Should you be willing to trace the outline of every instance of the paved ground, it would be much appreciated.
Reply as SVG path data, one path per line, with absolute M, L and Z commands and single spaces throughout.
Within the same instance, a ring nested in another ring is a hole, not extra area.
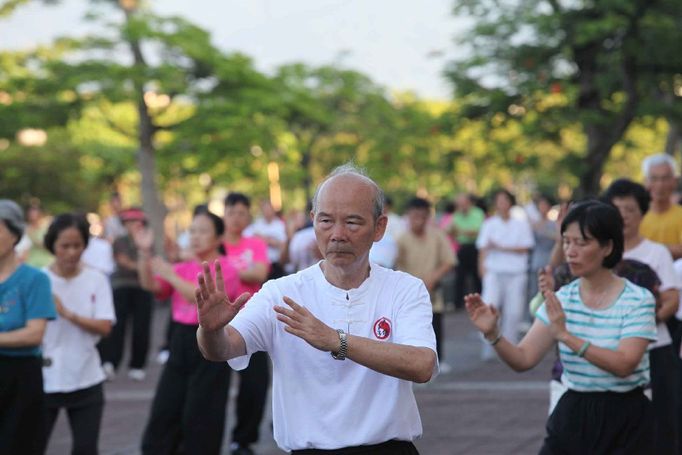
M 447 363 L 453 367 L 450 373 L 441 375 L 427 385 L 415 387 L 424 427 L 424 437 L 416 443 L 422 455 L 479 454 L 485 455 L 537 453 L 543 439 L 548 399 L 548 380 L 551 363 L 550 357 L 532 371 L 521 374 L 514 373 L 496 360 L 481 362 L 480 357 L 480 341 L 463 313 L 448 313 L 445 318 L 445 355 Z M 151 362 L 147 381 L 140 383 L 132 382 L 123 374 L 113 382 L 105 384 L 107 400 L 100 440 L 100 450 L 103 455 L 126 455 L 139 453 L 139 442 L 146 420 L 160 369 L 156 363 Z M 65 415 L 61 414 L 47 450 L 49 455 L 69 454 L 70 450 L 70 437 Z M 274 443 L 269 426 L 270 419 L 269 411 L 262 425 L 261 442 L 253 448 L 261 455 L 281 454 Z M 154 347 L 159 345 L 167 309 L 160 308 L 155 314 Z M 226 430 L 225 453 L 227 453 L 230 432 Z M 228 429 L 235 422 L 231 414 L 228 420 Z

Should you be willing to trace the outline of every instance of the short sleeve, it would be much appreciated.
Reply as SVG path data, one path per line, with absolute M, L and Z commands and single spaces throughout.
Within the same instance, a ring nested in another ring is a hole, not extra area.
M 275 300 L 273 290 L 274 285 L 266 283 L 245 305 L 242 309 L 229 324 L 233 329 L 237 330 L 244 340 L 247 354 L 243 356 L 232 359 L 228 361 L 229 365 L 236 370 L 241 370 L 248 366 L 248 362 L 251 355 L 256 352 L 263 351 L 269 351 L 272 345 L 273 326 L 275 319 L 273 307 Z
M 661 282 L 660 291 L 664 291 L 672 289 L 680 289 L 681 287 L 680 281 L 676 273 L 672 256 L 667 248 L 662 245 L 660 245 L 658 265 L 655 270 Z
M 655 314 L 655 301 L 653 295 L 645 289 L 641 288 L 642 293 L 642 297 L 639 305 L 634 305 L 628 312 L 623 319 L 621 333 L 621 339 L 630 338 L 643 338 L 651 340 L 656 340 L 657 336 Z
M 155 298 L 158 300 L 164 300 L 169 298 L 172 294 L 174 290 L 173 286 L 166 280 L 160 276 L 156 275 L 154 279 L 159 286 L 159 291 L 154 294 Z
M 26 320 L 39 319 L 47 319 L 51 320 L 57 317 L 56 311 L 51 290 L 51 285 L 48 277 L 45 273 L 38 271 L 31 281 L 31 285 L 27 287 L 26 312 Z
M 489 239 L 489 228 L 490 224 L 484 221 L 481 226 L 476 242 L 476 247 L 479 249 L 485 248 L 488 243 Z
M 103 274 L 97 273 L 97 284 L 95 293 L 96 305 L 94 311 L 94 318 L 100 320 L 108 320 L 116 323 L 115 313 L 113 303 L 113 293 L 109 281 Z
M 270 264 L 267 253 L 267 244 L 261 239 L 256 237 L 252 237 L 251 240 L 252 240 L 251 247 L 253 254 L 253 263 L 261 263 Z
M 429 348 L 435 351 L 436 347 L 435 335 L 433 330 L 432 321 L 433 315 L 432 306 L 429 294 L 425 286 L 421 280 L 417 280 L 410 277 L 409 281 L 402 292 L 398 291 L 399 295 L 402 294 L 401 303 L 396 313 L 394 322 L 395 332 L 393 341 L 398 344 Z
M 538 309 L 534 317 L 538 319 L 546 325 L 550 324 L 549 318 L 547 312 L 546 305 L 543 297 L 543 302 Z M 558 290 L 555 294 L 558 300 L 562 303 L 562 307 L 565 307 L 564 303 L 567 299 L 570 292 L 569 287 L 572 283 L 567 284 L 569 285 L 564 286 Z

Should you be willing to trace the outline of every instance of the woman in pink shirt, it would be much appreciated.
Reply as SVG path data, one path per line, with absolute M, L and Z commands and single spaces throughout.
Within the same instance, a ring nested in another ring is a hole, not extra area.
M 161 299 L 171 298 L 173 326 L 169 349 L 170 354 L 159 381 L 142 442 L 142 453 L 160 455 L 177 453 L 178 449 L 187 454 L 219 454 L 222 442 L 230 377 L 230 371 L 227 363 L 210 362 L 204 359 L 197 346 L 196 335 L 198 323 L 194 292 L 203 261 L 213 266 L 215 259 L 220 261 L 227 293 L 232 300 L 237 297 L 239 277 L 236 270 L 222 253 L 221 239 L 224 233 L 224 224 L 221 218 L 207 211 L 195 214 L 190 229 L 190 243 L 194 256 L 193 260 L 171 264 L 159 257 L 150 257 L 154 234 L 148 229 L 135 238 L 139 251 L 138 257 L 141 285 Z

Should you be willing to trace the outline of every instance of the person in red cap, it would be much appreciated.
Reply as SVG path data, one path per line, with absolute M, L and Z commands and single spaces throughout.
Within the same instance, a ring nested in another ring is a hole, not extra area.
M 122 358 L 123 354 L 126 327 L 129 319 L 132 319 L 132 342 L 128 376 L 132 379 L 138 381 L 144 380 L 146 376 L 145 369 L 149 348 L 152 305 L 152 295 L 141 287 L 138 274 L 137 248 L 133 239 L 135 233 L 146 227 L 147 221 L 145 213 L 139 208 L 132 207 L 121 211 L 119 215 L 127 234 L 114 240 L 113 251 L 116 266 L 111 279 L 117 324 L 113 328 L 111 334 L 102 344 L 103 367 L 107 376 L 110 380 L 114 378 Z

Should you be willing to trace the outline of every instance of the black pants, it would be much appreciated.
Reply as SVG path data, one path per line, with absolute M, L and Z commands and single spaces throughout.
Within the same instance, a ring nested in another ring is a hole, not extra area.
M 650 360 L 650 370 L 652 394 L 652 403 L 654 411 L 654 418 L 655 444 L 651 453 L 662 454 L 672 454 L 677 453 L 679 445 L 679 418 L 678 413 L 679 391 L 679 370 L 678 359 L 673 350 L 672 344 L 653 349 L 649 352 Z
M 435 334 L 437 355 L 440 362 L 442 359 L 443 352 L 442 343 L 442 313 L 438 313 L 434 312 L 432 319 L 432 326 Z
M 230 369 L 226 362 L 211 362 L 204 359 L 197 346 L 196 335 L 197 326 L 174 324 L 169 349 L 170 355 L 161 375 L 152 404 L 150 416 L 142 439 L 142 453 L 153 455 L 161 455 L 179 453 L 188 454 L 220 454 L 226 417 L 226 409 L 230 380 Z
M 569 389 L 560 399 L 546 424 L 547 434 L 539 455 L 576 455 L 591 454 L 646 455 L 654 453 L 654 426 L 653 406 L 640 387 L 632 391 L 623 393 L 609 392 L 577 392 Z
M 478 251 L 475 244 L 461 244 L 457 254 L 458 260 L 458 265 L 456 266 L 455 283 L 455 308 L 464 308 L 464 302 L 465 288 L 468 278 L 472 281 L 474 288 L 472 292 L 480 293 L 482 288 L 481 280 L 478 274 Z
M 47 412 L 47 434 L 48 440 L 61 409 L 66 409 L 73 441 L 71 455 L 96 455 L 98 451 L 99 434 L 104 405 L 104 397 L 102 383 L 88 388 L 67 393 L 52 393 L 46 394 Z
M 132 318 L 132 347 L 129 368 L 134 369 L 143 369 L 146 364 L 150 341 L 150 337 L 152 306 L 152 297 L 150 293 L 140 288 L 126 287 L 113 290 L 113 294 L 116 317 L 117 321 L 108 337 L 102 341 L 101 353 L 103 362 L 111 362 L 117 369 L 122 361 L 125 338 L 125 333 L 128 320 Z
M 249 366 L 240 372 L 240 382 L 237 403 L 236 416 L 237 420 L 232 435 L 232 441 L 238 443 L 244 447 L 259 441 L 259 428 L 264 412 L 269 381 L 269 364 L 267 352 L 256 352 L 251 357 Z
M 368 445 L 349 447 L 331 450 L 315 449 L 311 449 L 295 450 L 290 453 L 293 455 L 381 455 L 420 455 L 413 443 L 409 441 L 403 441 L 391 440 L 383 443 Z
M 42 360 L 37 357 L 12 357 L 0 355 L 0 454 L 39 455 L 44 453 L 46 444 L 46 421 L 45 396 L 43 391 Z

